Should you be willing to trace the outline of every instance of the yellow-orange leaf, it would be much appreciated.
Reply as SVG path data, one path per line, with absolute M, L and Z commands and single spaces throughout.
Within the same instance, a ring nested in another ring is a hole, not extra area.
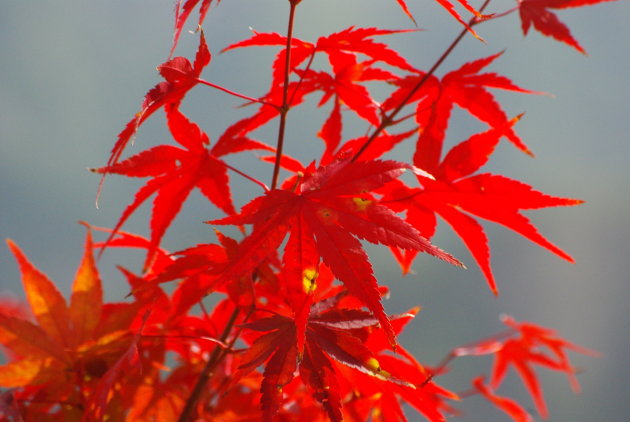
M 0 366 L 0 386 L 8 388 L 20 387 L 30 385 L 36 385 L 45 382 L 55 375 L 59 375 L 57 371 L 51 370 L 51 365 L 53 365 L 53 358 L 38 358 L 30 357 L 23 359 Z
M 6 315 L 0 313 L 0 343 L 13 353 L 21 357 L 29 356 L 33 358 L 53 357 L 62 362 L 68 362 L 69 358 L 62 346 L 49 338 L 41 328 L 27 321 Z
M 84 256 L 77 272 L 73 285 L 69 312 L 73 328 L 73 335 L 76 340 L 76 344 L 81 344 L 92 336 L 101 316 L 103 298 L 102 284 L 95 263 L 93 255 L 93 248 L 91 232 L 88 230 L 86 237 Z
M 69 334 L 68 329 L 69 313 L 65 300 L 48 277 L 33 266 L 19 248 L 11 240 L 7 240 L 8 245 L 12 252 L 15 256 L 19 266 L 26 295 L 32 310 L 40 326 L 48 335 L 52 339 L 67 347 L 72 338 Z
M 76 351 L 78 355 L 101 355 L 118 356 L 129 347 L 129 337 L 131 334 L 129 330 L 120 330 L 102 336 L 96 339 L 87 341 L 78 347 Z

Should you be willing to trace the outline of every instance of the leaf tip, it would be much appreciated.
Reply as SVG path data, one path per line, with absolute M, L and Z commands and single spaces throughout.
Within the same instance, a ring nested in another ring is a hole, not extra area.
M 418 176 L 421 176 L 427 178 L 431 180 L 436 180 L 434 176 L 428 172 L 418 167 L 414 166 L 412 166 L 411 169 L 414 174 Z
M 15 254 L 14 250 L 19 250 L 19 249 L 13 240 L 9 238 L 6 238 L 5 241 L 7 244 L 10 250 Z

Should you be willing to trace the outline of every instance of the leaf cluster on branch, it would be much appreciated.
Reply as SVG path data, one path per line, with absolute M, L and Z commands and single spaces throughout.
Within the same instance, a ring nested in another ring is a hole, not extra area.
M 520 376 L 541 418 L 549 415 L 536 368 L 565 373 L 574 391 L 580 388 L 566 351 L 594 354 L 563 339 L 552 330 L 504 315 L 505 331 L 454 349 L 434 368 L 418 361 L 397 339 L 419 308 L 389 316 L 382 303 L 389 290 L 378 282 L 364 242 L 386 246 L 405 274 L 421 252 L 463 268 L 463 262 L 432 243 L 439 217 L 449 225 L 465 245 L 494 295 L 499 293 L 491 265 L 491 252 L 481 219 L 500 224 L 569 262 L 573 258 L 542 235 L 521 211 L 578 204 L 583 201 L 545 194 L 518 180 L 482 170 L 503 138 L 522 153 L 534 155 L 516 131 L 521 115 L 509 117 L 494 95 L 495 89 L 521 94 L 541 94 L 515 85 L 509 78 L 487 70 L 503 53 L 475 59 L 439 76 L 436 71 L 467 33 L 481 40 L 477 27 L 487 21 L 518 13 L 524 34 L 533 29 L 586 53 L 552 10 L 594 4 L 605 0 L 519 0 L 513 9 L 488 13 L 489 0 L 477 7 L 464 0 L 435 0 L 462 25 L 461 33 L 429 69 L 411 63 L 385 42 L 390 35 L 420 36 L 416 31 L 354 26 L 307 42 L 292 35 L 301 0 L 289 0 L 287 33 L 256 33 L 221 50 L 277 47 L 267 91 L 258 97 L 240 93 L 201 78 L 212 57 L 201 28 L 213 0 L 180 0 L 176 3 L 174 36 L 168 60 L 156 67 L 163 80 L 148 91 L 140 108 L 119 135 L 105 166 L 92 170 L 102 176 L 99 193 L 108 174 L 147 179 L 111 230 L 87 226 L 84 256 L 77 271 L 69 302 L 12 241 L 8 244 L 18 263 L 29 307 L 0 304 L 0 339 L 9 361 L 0 367 L 1 419 L 15 421 L 407 421 L 406 406 L 430 422 L 444 421 L 460 412 L 458 401 L 477 394 L 515 421 L 533 421 L 525 406 L 497 393 L 510 367 Z M 217 240 L 170 253 L 161 246 L 166 233 L 195 188 L 218 210 L 206 224 L 236 227 L 238 239 L 215 230 Z M 180 109 L 188 92 L 204 86 L 244 100 L 254 111 L 228 126 L 215 142 Z M 139 248 L 146 252 L 141 272 L 119 267 L 131 287 L 128 301 L 106 304 L 94 254 L 109 248 Z M 285 143 L 304 143 L 310 140 L 289 138 L 286 128 L 291 116 L 311 97 L 327 112 L 316 135 L 323 143 L 322 153 L 306 164 L 284 152 Z M 455 393 L 438 382 L 454 358 L 493 355 L 493 368 L 470 381 L 469 389 Z M 125 158 L 125 149 L 144 123 L 157 112 L 164 112 L 172 141 Z M 447 149 L 444 141 L 456 105 L 488 127 Z M 229 163 L 229 156 L 256 151 L 272 155 L 250 158 L 270 164 L 270 186 Z M 173 57 L 182 32 L 198 9 L 198 46 L 195 58 Z M 148 238 L 122 231 L 126 222 L 146 201 L 152 201 Z M 238 211 L 231 192 L 236 183 L 254 183 L 261 192 Z M 400 144 L 410 145 L 409 163 L 392 160 L 386 156 Z M 370 129 L 361 136 L 347 137 L 349 119 L 358 120 Z M 277 139 L 259 139 L 258 131 L 267 126 L 277 128 Z M 416 24 L 405 0 L 397 0 L 398 7 Z M 374 98 L 375 84 L 390 90 L 384 98 Z M 203 303 L 208 294 L 218 298 L 211 310 Z M 93 231 L 103 232 L 104 241 L 93 243 Z M 164 283 L 176 283 L 175 289 L 165 289 Z

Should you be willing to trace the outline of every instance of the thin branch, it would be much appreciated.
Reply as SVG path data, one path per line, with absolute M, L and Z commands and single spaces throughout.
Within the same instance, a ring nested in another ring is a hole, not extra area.
M 294 90 L 288 103 L 291 104 L 293 103 L 295 96 L 299 90 L 306 74 L 309 71 L 312 64 L 315 56 L 317 52 L 317 47 L 315 47 L 312 52 L 306 67 L 305 68 Z
M 277 142 L 276 154 L 272 178 L 271 189 L 275 189 L 277 185 L 284 142 L 286 123 L 286 117 L 289 110 L 288 95 L 288 91 L 290 68 L 291 49 L 295 12 L 298 2 L 289 0 L 290 4 L 289 20 L 288 24 L 284 74 L 283 97 L 282 104 L 279 110 L 280 112 L 280 119 Z
M 194 415 L 194 409 L 202 394 L 211 375 L 216 367 L 220 362 L 224 354 L 222 353 L 225 349 L 218 346 L 214 348 L 212 353 L 198 378 L 197 382 L 192 391 L 178 420 L 180 422 L 192 422 Z M 239 314 L 239 308 L 236 307 L 229 319 L 220 338 L 221 343 L 225 343 L 234 325 Z M 232 341 L 227 347 L 231 347 Z
M 247 100 L 251 102 L 259 103 L 265 105 L 270 106 L 276 109 L 280 109 L 280 107 L 272 103 L 242 94 L 236 92 L 228 89 L 216 84 L 206 81 L 202 79 L 197 79 L 197 82 L 222 91 L 236 97 Z
M 243 177 L 258 185 L 263 188 L 264 191 L 267 192 L 269 191 L 269 188 L 262 182 L 252 177 L 241 171 L 226 163 L 223 164 L 229 169 L 233 171 Z

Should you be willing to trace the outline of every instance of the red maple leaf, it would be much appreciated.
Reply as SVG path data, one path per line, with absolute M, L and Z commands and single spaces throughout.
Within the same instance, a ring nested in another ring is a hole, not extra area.
M 330 56 L 340 52 L 362 54 L 377 62 L 383 62 L 395 67 L 409 71 L 416 70 L 395 50 L 382 43 L 375 42 L 372 37 L 409 32 L 411 30 L 388 30 L 377 28 L 356 28 L 352 26 L 341 31 L 325 36 L 319 37 L 315 44 L 292 37 L 290 70 L 293 70 L 316 52 L 322 52 Z M 231 45 L 221 51 L 227 51 L 232 49 L 255 46 L 277 46 L 286 47 L 287 42 L 286 37 L 276 33 L 260 33 L 253 31 L 254 35 L 248 39 Z M 286 52 L 282 50 L 278 54 L 273 66 L 274 70 L 273 81 L 282 82 Z M 329 60 L 334 62 L 334 57 Z
M 510 327 L 512 333 L 503 333 L 493 338 L 483 340 L 474 344 L 456 348 L 451 354 L 455 356 L 495 354 L 495 359 L 492 371 L 490 385 L 495 390 L 500 386 L 511 365 L 521 378 L 533 398 L 538 411 L 544 419 L 549 415 L 544 399 L 543 391 L 533 366 L 538 365 L 554 371 L 563 372 L 567 375 L 574 391 L 579 392 L 579 384 L 575 376 L 576 369 L 570 364 L 566 350 L 572 350 L 583 354 L 594 355 L 593 351 L 578 346 L 559 337 L 555 331 L 527 322 L 519 323 L 508 316 L 503 316 L 503 322 Z
M 449 224 L 465 244 L 482 271 L 492 292 L 498 294 L 497 286 L 490 266 L 490 250 L 487 238 L 481 225 L 475 220 L 474 216 L 500 224 L 518 233 L 562 258 L 574 262 L 569 255 L 543 237 L 520 211 L 528 209 L 536 209 L 557 206 L 568 206 L 580 204 L 580 200 L 550 196 L 532 189 L 529 185 L 503 176 L 487 173 L 473 174 L 484 165 L 505 132 L 499 128 L 475 135 L 452 148 L 441 163 L 434 170 L 435 181 L 419 177 L 421 188 L 410 188 L 398 181 L 388 186 L 389 192 L 382 200 L 396 211 L 407 210 L 407 221 L 419 230 L 425 237 L 430 238 L 434 235 L 437 222 L 435 216 L 440 216 Z M 399 253 L 401 265 L 408 270 L 409 262 L 413 257 Z
M 180 210 L 184 202 L 193 189 L 198 188 L 205 197 L 227 214 L 235 213 L 231 198 L 227 171 L 228 167 L 219 157 L 224 154 L 255 148 L 266 148 L 261 144 L 244 138 L 232 139 L 232 145 L 228 149 L 222 141 L 208 150 L 209 138 L 195 123 L 189 121 L 175 106 L 171 105 L 166 109 L 169 128 L 176 142 L 185 148 L 166 145 L 160 145 L 144 151 L 125 160 L 112 165 L 93 170 L 103 174 L 118 174 L 130 177 L 152 177 L 136 194 L 134 201 L 126 208 L 110 235 L 110 240 L 139 206 L 156 192 L 151 219 L 151 244 L 147 252 L 146 267 L 150 264 L 162 238 L 168 227 Z
M 385 30 L 377 28 L 351 28 L 319 38 L 315 44 L 292 37 L 290 72 L 300 75 L 300 82 L 291 82 L 288 88 L 290 107 L 294 107 L 302 102 L 305 96 L 317 91 L 324 91 L 324 96 L 318 105 L 324 104 L 335 94 L 337 103 L 342 100 L 349 108 L 374 125 L 379 125 L 378 103 L 372 99 L 367 89 L 357 82 L 376 80 L 394 80 L 396 76 L 373 65 L 380 62 L 409 71 L 417 72 L 403 57 L 383 43 L 375 42 L 372 37 L 408 32 L 404 30 Z M 271 87 L 268 93 L 261 99 L 267 104 L 261 107 L 257 113 L 248 120 L 248 125 L 243 134 L 251 131 L 279 115 L 279 109 L 268 104 L 281 104 L 284 90 L 284 72 L 286 57 L 286 48 L 278 53 L 274 62 Z M 226 47 L 223 51 L 239 48 L 255 46 L 286 46 L 287 41 L 285 37 L 276 33 L 262 33 L 254 32 L 253 36 L 247 39 Z M 305 71 L 296 69 L 305 61 L 317 53 L 325 53 L 333 70 L 332 74 L 312 71 L 308 65 Z M 358 53 L 367 56 L 370 60 L 361 62 L 357 61 Z M 330 118 L 335 119 L 335 107 Z
M 370 313 L 356 309 L 337 308 L 341 296 L 336 296 L 316 303 L 310 307 L 307 324 L 303 333 L 304 341 L 300 347 L 300 331 L 294 318 L 278 315 L 259 319 L 243 326 L 250 330 L 266 333 L 257 337 L 247 351 L 241 358 L 241 374 L 249 371 L 266 362 L 261 388 L 262 398 L 263 420 L 269 421 L 282 405 L 283 387 L 293 380 L 294 373 L 298 368 L 302 382 L 310 387 L 314 393 L 314 397 L 320 402 L 331 421 L 341 421 L 342 400 L 340 393 L 338 380 L 341 375 L 334 362 L 369 376 L 367 382 L 376 382 L 376 388 L 383 389 L 383 380 L 388 386 L 401 385 L 411 389 L 416 388 L 407 379 L 407 374 L 401 372 L 394 377 L 379 361 L 374 353 L 365 344 L 379 322 Z M 382 345 L 388 345 L 387 335 L 382 335 Z M 392 321 L 400 328 L 397 317 Z
M 565 43 L 582 53 L 587 54 L 584 49 L 572 35 L 568 27 L 557 18 L 557 16 L 548 9 L 562 9 L 586 6 L 613 0 L 519 0 L 519 15 L 520 15 L 523 34 L 527 35 L 533 23 L 534 28 L 543 34 Z
M 434 76 L 429 77 L 423 87 L 414 94 L 409 103 L 418 102 L 416 110 L 416 120 L 421 130 L 414 157 L 414 165 L 431 173 L 435 172 L 440 160 L 443 145 L 453 106 L 456 105 L 468 111 L 471 115 L 495 128 L 504 127 L 508 121 L 507 115 L 501 108 L 488 88 L 500 89 L 530 94 L 539 93 L 518 87 L 507 78 L 493 73 L 478 73 L 499 57 L 502 53 L 494 55 L 467 63 L 456 70 L 449 72 L 440 79 Z M 413 76 L 401 79 L 394 83 L 400 87 L 382 105 L 383 110 L 395 109 L 425 75 Z M 506 131 L 505 135 L 513 144 L 526 153 L 531 154 L 528 148 L 510 126 Z
M 351 420 L 405 421 L 403 404 L 410 406 L 423 415 L 431 422 L 446 422 L 445 413 L 455 413 L 445 400 L 459 400 L 456 394 L 438 385 L 428 371 L 403 347 L 399 347 L 395 355 L 389 354 L 389 345 L 385 333 L 381 330 L 372 330 L 365 333 L 358 333 L 364 335 L 363 342 L 374 355 L 374 359 L 378 362 L 382 373 L 397 379 L 404 380 L 408 383 L 392 383 L 383 388 L 383 383 L 377 383 L 361 372 L 346 370 L 345 367 L 339 366 L 341 373 L 340 382 L 344 387 L 353 392 L 351 400 L 344 404 L 344 413 L 352 416 Z M 392 324 L 397 334 L 403 330 L 406 324 L 414 318 L 420 308 L 415 308 L 392 319 Z
M 390 337 L 391 345 L 395 344 L 394 335 L 382 305 L 377 283 L 367 256 L 357 238 L 370 242 L 430 253 L 453 264 L 460 265 L 459 261 L 431 244 L 412 227 L 374 199 L 370 192 L 393 180 L 410 167 L 406 164 L 390 161 L 351 162 L 347 160 L 340 160 L 320 168 L 302 181 L 297 192 L 273 190 L 245 205 L 240 214 L 211 222 L 215 224 L 255 224 L 252 233 L 242 241 L 239 247 L 240 255 L 223 277 L 227 279 L 251 270 L 263 259 L 278 248 L 287 233 L 291 232 L 291 237 L 300 236 L 299 241 L 289 239 L 288 253 L 292 253 L 292 246 L 311 244 L 316 245 L 316 252 L 329 267 L 337 278 L 342 281 L 352 295 L 360 299 L 375 315 Z M 300 275 L 304 271 L 314 271 L 316 268 L 301 268 Z
M 211 61 L 211 56 L 207 46 L 203 32 L 200 32 L 200 42 L 193 65 L 186 57 L 175 57 L 158 66 L 157 69 L 165 80 L 156 85 L 147 93 L 141 106 L 141 110 L 131 119 L 120 133 L 107 162 L 108 167 L 115 165 L 119 160 L 125 148 L 142 123 L 147 119 L 157 110 L 167 104 L 177 108 L 188 91 L 200 82 L 199 77 L 203 69 Z
M 334 114 L 341 104 L 344 104 L 351 110 L 374 126 L 378 126 L 380 122 L 379 105 L 372 97 L 366 87 L 360 83 L 364 82 L 378 80 L 393 81 L 399 78 L 392 73 L 372 66 L 372 61 L 357 62 L 355 54 L 336 53 L 331 64 L 333 68 L 333 75 L 323 72 L 309 71 L 302 73 L 305 82 L 310 91 L 304 90 L 305 94 L 321 90 L 324 94 L 319 103 L 320 107 L 334 96 L 334 107 L 330 118 L 335 118 Z

